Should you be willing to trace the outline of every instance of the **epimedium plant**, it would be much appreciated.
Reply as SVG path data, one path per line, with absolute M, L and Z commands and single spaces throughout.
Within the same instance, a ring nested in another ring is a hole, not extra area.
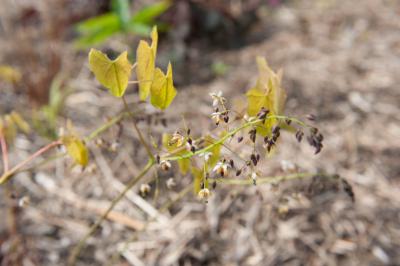
M 40 149 L 25 160 L 10 169 L 8 160 L 7 143 L 11 143 L 17 128 L 27 132 L 30 126 L 17 114 L 13 113 L 0 120 L 0 136 L 3 159 L 3 173 L 0 179 L 0 184 L 4 184 L 26 165 L 45 152 L 55 147 L 64 146 L 67 153 L 77 165 L 86 166 L 89 161 L 89 150 L 87 144 L 92 141 L 109 128 L 125 119 L 131 119 L 139 140 L 148 154 L 148 161 L 139 174 L 128 182 L 124 190 L 113 200 L 105 213 L 91 228 L 71 253 L 69 263 L 73 265 L 87 239 L 91 236 L 114 207 L 135 184 L 153 168 L 157 171 L 169 171 L 176 161 L 180 172 L 184 175 L 190 172 L 193 177 L 193 189 L 200 199 L 207 202 L 212 190 L 216 189 L 217 183 L 236 185 L 254 185 L 266 183 L 277 183 L 284 180 L 315 176 L 313 173 L 294 173 L 284 176 L 266 177 L 259 167 L 262 160 L 266 160 L 273 153 L 280 141 L 280 136 L 283 131 L 293 135 L 300 143 L 305 137 L 309 144 L 315 148 L 315 153 L 319 153 L 323 145 L 323 136 L 317 128 L 296 118 L 284 115 L 284 108 L 287 95 L 281 84 L 283 71 L 274 72 L 263 57 L 257 57 L 258 75 L 255 86 L 246 91 L 247 109 L 245 114 L 234 110 L 221 92 L 211 93 L 212 111 L 209 118 L 216 124 L 216 129 L 201 136 L 195 136 L 190 127 L 186 126 L 162 135 L 162 148 L 149 144 L 149 140 L 144 137 L 138 124 L 139 118 L 128 106 L 125 95 L 129 84 L 137 84 L 139 89 L 139 97 L 141 101 L 147 101 L 162 112 L 172 104 L 177 94 L 173 79 L 172 67 L 169 62 L 166 72 L 156 66 L 158 35 L 157 30 L 155 26 L 151 33 L 151 44 L 143 40 L 139 44 L 136 51 L 136 61 L 133 65 L 129 60 L 126 51 L 113 60 L 99 50 L 91 49 L 88 56 L 90 68 L 101 85 L 108 89 L 110 94 L 122 100 L 124 111 L 94 130 L 89 136 L 82 138 L 75 131 L 71 123 L 67 124 L 67 130 L 54 141 Z M 143 193 L 148 192 L 149 186 L 145 185 L 141 187 Z M 130 81 L 134 69 L 136 73 L 136 80 Z M 237 153 L 238 147 L 246 152 Z

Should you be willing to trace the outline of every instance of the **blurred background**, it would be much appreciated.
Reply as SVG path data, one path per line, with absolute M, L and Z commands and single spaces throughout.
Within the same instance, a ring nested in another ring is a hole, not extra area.
M 163 70 L 171 60 L 178 94 L 171 109 L 161 115 L 138 101 L 136 86 L 128 87 L 128 103 L 148 120 L 140 125 L 149 135 L 157 137 L 163 132 L 171 133 L 182 125 L 182 116 L 197 135 L 214 128 L 208 117 L 212 111 L 209 92 L 222 91 L 231 104 L 239 107 L 245 104 L 244 93 L 255 83 L 256 75 L 255 56 L 265 56 L 274 70 L 283 69 L 283 84 L 288 94 L 286 113 L 304 119 L 310 112 L 316 116 L 316 124 L 325 135 L 325 149 L 317 155 L 305 144 L 297 144 L 292 135 L 285 136 L 277 152 L 261 166 L 267 174 L 278 175 L 294 170 L 329 173 L 343 177 L 347 182 L 328 181 L 318 178 L 288 182 L 275 186 L 218 186 L 207 205 L 186 189 L 193 178 L 189 175 L 181 177 L 172 170 L 160 177 L 160 193 L 146 198 L 139 196 L 140 183 L 115 209 L 114 218 L 106 220 L 79 257 L 79 265 L 400 265 L 400 63 L 400 2 L 396 0 L 181 0 L 170 1 L 146 0 L 0 0 L 0 117 L 16 110 L 30 123 L 34 133 L 17 135 L 10 149 L 10 164 L 14 165 L 57 136 L 59 130 L 70 119 L 79 135 L 85 136 L 122 110 L 121 102 L 109 95 L 95 80 L 88 67 L 87 56 L 90 47 L 100 49 L 112 57 L 127 49 L 133 63 L 138 40 L 147 38 L 153 25 L 157 25 L 160 33 L 157 63 Z M 65 265 L 69 252 L 123 188 L 123 184 L 138 173 L 146 158 L 130 126 L 121 124 L 110 129 L 102 138 L 109 148 L 89 144 L 92 160 L 85 170 L 73 169 L 71 161 L 61 158 L 46 164 L 47 155 L 35 162 L 38 166 L 19 173 L 6 186 L 0 187 L 0 265 Z M 166 127 L 156 123 L 154 116 L 163 116 L 168 122 Z M 168 178 L 174 178 L 175 186 L 167 189 Z M 150 176 L 143 181 L 154 187 L 154 179 Z

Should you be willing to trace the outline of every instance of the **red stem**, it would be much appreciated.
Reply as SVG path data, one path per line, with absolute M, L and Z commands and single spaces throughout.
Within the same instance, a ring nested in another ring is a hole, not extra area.
M 7 181 L 11 176 L 26 164 L 28 163 L 45 152 L 49 150 L 54 147 L 62 144 L 61 140 L 57 140 L 43 147 L 27 158 L 19 163 L 11 169 L 10 170 L 5 172 L 0 179 L 0 185 Z
M 3 132 L 0 132 L 0 143 L 2 152 L 3 164 L 3 171 L 4 173 L 8 171 L 9 167 L 8 155 L 7 144 Z

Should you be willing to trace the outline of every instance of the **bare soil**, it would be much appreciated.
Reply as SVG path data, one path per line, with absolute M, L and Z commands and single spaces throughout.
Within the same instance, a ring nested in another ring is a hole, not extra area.
M 400 88 L 400 1 L 352 0 L 347 1 L 296 1 L 281 5 L 251 28 L 250 36 L 268 32 L 268 38 L 250 43 L 238 49 L 225 51 L 203 47 L 196 51 L 212 62 L 222 62 L 229 68 L 226 73 L 214 79 L 180 87 L 172 109 L 167 111 L 168 127 L 153 126 L 154 135 L 163 131 L 172 132 L 182 125 L 182 115 L 195 133 L 204 133 L 213 128 L 208 117 L 212 111 L 209 93 L 221 90 L 234 108 L 241 108 L 245 91 L 254 84 L 256 76 L 255 56 L 265 56 L 273 69 L 284 69 L 283 83 L 288 93 L 286 114 L 304 118 L 311 113 L 317 117 L 315 123 L 325 135 L 324 148 L 317 156 L 306 143 L 298 144 L 292 135 L 285 134 L 275 154 L 260 167 L 269 175 L 285 174 L 282 164 L 293 164 L 298 170 L 318 173 L 313 178 L 285 182 L 278 185 L 238 186 L 219 185 L 206 205 L 190 193 L 172 203 L 166 211 L 161 211 L 163 204 L 178 197 L 191 181 L 191 176 L 179 177 L 173 170 L 160 177 L 160 194 L 154 202 L 153 196 L 143 199 L 138 194 L 140 183 L 115 207 L 114 218 L 107 220 L 89 241 L 80 258 L 78 265 L 400 265 Z M 71 249 L 121 190 L 125 182 L 138 173 L 145 160 L 145 154 L 127 122 L 117 153 L 113 153 L 91 144 L 91 165 L 83 172 L 71 168 L 71 163 L 63 159 L 17 175 L 8 189 L 0 188 L 0 264 L 5 265 L 64 265 Z M 72 120 L 80 133 L 86 134 L 122 108 L 120 103 L 99 89 L 86 65 L 84 56 L 79 56 L 67 67 L 75 77 L 68 83 L 77 90 L 67 100 L 64 115 Z M 11 156 L 12 162 L 25 158 L 30 150 L 45 143 L 44 139 L 19 137 Z M 11 103 L 20 101 L 14 92 L 1 92 L 1 110 L 9 110 Z M 174 177 L 178 186 L 168 191 L 164 184 L 169 177 Z M 19 197 L 30 197 L 30 204 L 23 208 L 16 207 Z M 103 137 L 106 141 L 115 139 L 118 130 L 115 126 Z M 199 75 L 210 77 L 209 65 L 198 69 Z M 137 102 L 134 94 L 127 97 L 130 104 Z M 325 173 L 338 177 L 328 179 L 323 177 Z M 153 180 L 150 174 L 142 183 Z M 268 28 L 271 24 L 275 27 L 273 33 Z

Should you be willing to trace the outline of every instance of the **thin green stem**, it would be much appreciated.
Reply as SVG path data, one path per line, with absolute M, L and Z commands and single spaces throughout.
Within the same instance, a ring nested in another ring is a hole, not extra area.
M 99 127 L 93 131 L 90 135 L 83 139 L 88 142 L 92 140 L 98 136 L 100 134 L 108 129 L 115 124 L 119 122 L 129 114 L 127 112 L 123 112 L 118 115 L 104 124 Z
M 135 116 L 134 115 L 130 110 L 126 100 L 124 96 L 123 95 L 122 99 L 125 108 L 127 112 L 131 117 L 133 120 L 134 129 L 138 135 L 139 139 L 141 143 L 144 147 L 149 157 L 153 160 L 154 160 L 154 156 L 151 151 L 151 149 L 146 140 L 145 140 L 141 131 L 138 127 Z
M 127 184 L 126 184 L 125 188 L 117 197 L 113 199 L 109 206 L 102 216 L 97 220 L 95 224 L 93 224 L 85 235 L 73 249 L 68 259 L 68 265 L 75 265 L 78 257 L 86 242 L 90 237 L 99 227 L 102 223 L 107 217 L 108 215 L 118 203 L 132 187 L 139 182 L 141 178 L 145 176 L 150 169 L 154 166 L 155 162 L 154 160 L 149 160 L 145 167 L 144 167 L 140 173 Z
M 254 124 L 261 122 L 262 120 L 257 119 L 246 123 L 232 130 L 216 141 L 212 144 L 202 149 L 198 150 L 193 153 L 194 152 L 189 152 L 185 154 L 169 157 L 162 158 L 163 160 L 167 160 L 171 161 L 180 160 L 204 153 L 210 150 L 215 146 L 220 144 L 224 142 L 229 138 L 234 135 L 238 132 Z
M 207 178 L 206 180 L 207 174 L 207 162 L 205 161 L 203 165 L 203 187 L 208 189 L 207 182 Z
M 207 146 L 202 149 L 198 150 L 195 152 L 190 152 L 180 155 L 172 156 L 168 156 L 161 158 L 164 160 L 175 161 L 193 157 L 193 156 L 201 154 L 210 150 L 214 147 L 225 142 L 227 139 L 233 136 L 240 131 L 244 129 L 249 127 L 254 126 L 263 121 L 263 120 L 259 119 L 256 119 L 248 121 L 247 122 L 236 128 L 230 131 L 212 144 Z M 284 120 L 288 119 L 304 127 L 310 127 L 310 126 L 297 119 L 291 117 L 280 115 L 271 115 L 266 118 L 267 119 L 279 119 Z
M 262 184 L 277 184 L 283 181 L 293 180 L 298 179 L 309 178 L 315 176 L 323 177 L 328 178 L 337 178 L 333 175 L 332 175 L 321 173 L 314 173 L 304 172 L 302 173 L 296 173 L 287 175 L 273 176 L 267 177 L 257 178 L 257 185 Z M 232 185 L 249 185 L 253 184 L 253 180 L 249 179 L 240 179 L 236 178 L 232 179 L 226 178 L 217 178 L 216 180 L 218 183 Z
M 297 173 L 288 175 L 274 176 L 269 177 L 257 178 L 257 185 L 262 184 L 273 184 L 288 180 L 299 179 L 304 178 L 311 177 L 315 175 L 315 173 L 310 173 L 304 172 L 306 173 Z M 217 182 L 222 184 L 237 185 L 251 185 L 253 184 L 253 180 L 249 178 L 250 179 L 226 178 L 219 178 L 215 180 L 217 181 Z
M 159 210 L 162 213 L 169 209 L 172 205 L 181 199 L 188 193 L 193 190 L 193 183 L 191 183 L 188 185 L 176 195 L 176 197 L 168 201 L 161 206 Z
M 92 140 L 115 124 L 122 120 L 122 119 L 128 115 L 126 112 L 120 114 L 106 123 L 102 125 L 93 131 L 90 135 L 83 139 L 87 142 L 91 141 Z M 10 174 L 11 170 L 7 172 L 7 178 L 6 176 L 6 172 L 4 172 L 2 176 L 0 178 L 0 185 L 7 181 L 11 176 L 21 171 L 21 170 L 19 166 L 18 169 L 11 169 L 14 171 Z M 47 159 L 39 164 L 39 165 L 43 165 L 61 157 L 65 156 L 65 154 L 61 154 L 61 155 L 54 156 L 51 158 Z M 56 146 L 59 144 L 54 144 L 54 142 L 47 144 L 53 147 L 53 145 Z M 35 158 L 31 158 L 32 156 L 26 159 L 30 161 L 31 160 Z M 47 150 L 46 145 L 43 149 Z M 23 171 L 30 170 L 28 169 L 24 169 Z M 40 150 L 42 154 L 44 152 Z M 38 156 L 33 156 L 36 157 Z M 32 168 L 34 167 L 29 167 Z

